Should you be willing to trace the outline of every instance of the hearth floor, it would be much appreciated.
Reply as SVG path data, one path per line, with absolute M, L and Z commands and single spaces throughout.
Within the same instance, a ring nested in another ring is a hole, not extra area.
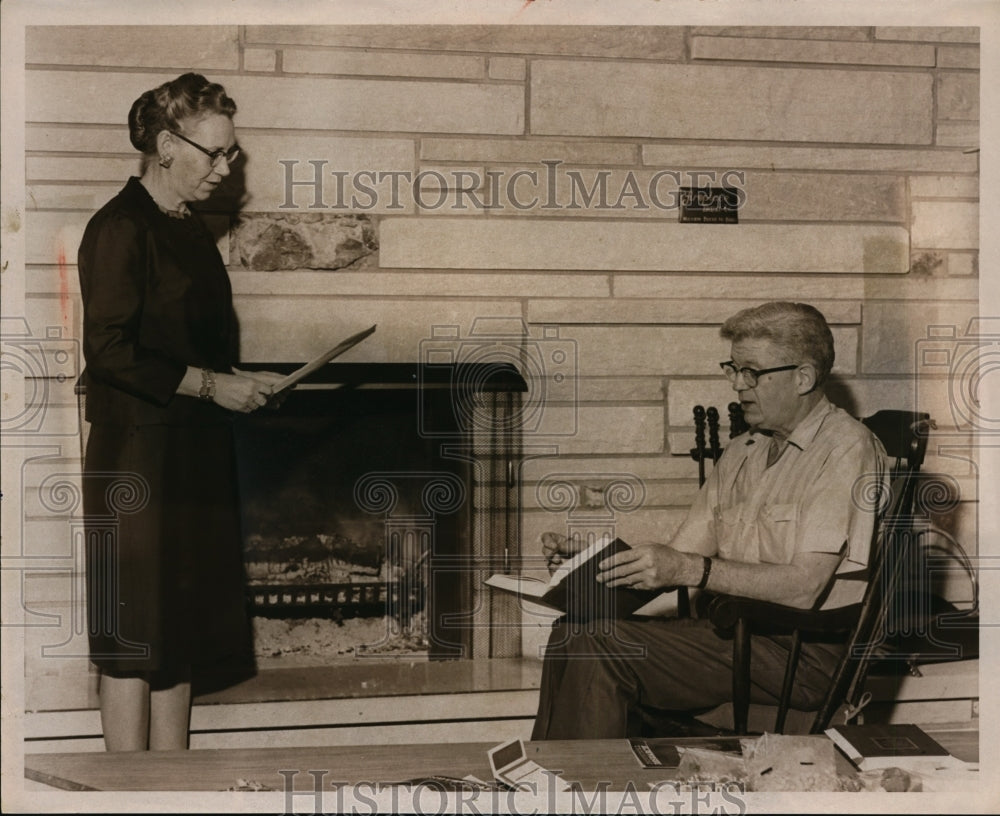
M 537 689 L 540 683 L 541 665 L 540 660 L 519 658 L 442 661 L 400 658 L 375 658 L 332 663 L 327 666 L 311 666 L 259 669 L 254 676 L 225 688 L 196 695 L 195 704 L 223 704 L 321 699 L 354 698 L 420 694 L 444 694 Z

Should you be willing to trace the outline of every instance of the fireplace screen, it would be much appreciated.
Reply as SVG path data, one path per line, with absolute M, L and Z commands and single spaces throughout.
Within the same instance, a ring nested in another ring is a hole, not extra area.
M 237 430 L 245 561 L 258 658 L 291 655 L 321 663 L 340 657 L 423 655 L 433 658 L 515 655 L 520 647 L 516 626 L 492 626 L 505 612 L 489 606 L 505 603 L 482 591 L 482 578 L 503 558 L 518 555 L 516 463 L 521 442 L 507 420 L 516 411 L 524 382 L 508 364 L 474 372 L 467 366 L 435 366 L 431 373 L 412 364 L 332 364 L 290 393 L 281 406 L 238 418 Z M 475 400 L 477 420 L 455 397 Z M 476 383 L 475 394 L 467 394 L 469 382 Z M 259 366 L 282 372 L 287 366 Z

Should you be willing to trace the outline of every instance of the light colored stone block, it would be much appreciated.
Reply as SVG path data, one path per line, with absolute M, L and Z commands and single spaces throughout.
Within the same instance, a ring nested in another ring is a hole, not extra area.
M 684 27 L 526 25 L 311 25 L 307 26 L 246 26 L 245 37 L 248 44 L 326 46 L 380 49 L 540 54 L 659 60 L 681 60 L 684 55 Z
M 552 427 L 566 428 L 571 427 L 569 420 L 560 416 L 574 413 L 576 420 L 576 432 L 570 435 L 558 435 L 534 434 L 524 440 L 533 444 L 557 446 L 559 455 L 632 454 L 650 454 L 664 452 L 663 410 L 661 406 L 609 407 L 581 406 L 570 408 L 545 409 L 556 415 L 552 421 Z
M 919 45 L 783 39 L 779 38 L 763 39 L 744 37 L 715 37 L 697 36 L 692 39 L 692 59 L 811 63 L 904 66 L 935 66 L 935 51 L 932 45 Z
M 94 212 L 62 211 L 40 211 L 25 213 L 26 236 L 25 249 L 25 264 L 42 264 L 62 266 L 75 265 L 78 251 L 85 227 Z M 217 244 L 224 261 L 228 263 L 228 235 L 225 228 L 229 217 L 208 216 L 203 217 L 211 231 L 217 236 Z
M 515 296 L 520 297 L 606 297 L 610 293 L 607 277 L 603 275 L 553 275 L 545 273 L 504 275 L 475 272 L 435 273 L 366 271 L 362 272 L 342 271 L 332 275 L 326 272 L 294 271 L 277 273 L 255 272 L 234 269 L 230 272 L 234 293 L 241 295 L 274 296 L 290 295 L 309 296 L 356 296 L 477 297 Z
M 247 71 L 272 73 L 277 69 L 277 53 L 274 49 L 258 48 L 248 48 L 243 50 L 243 69 Z
M 938 46 L 937 51 L 937 66 L 942 68 L 980 69 L 980 47 L 942 46 Z
M 507 139 L 463 139 L 423 138 L 420 143 L 420 156 L 423 160 L 480 163 L 517 163 L 530 166 L 523 169 L 534 169 L 541 174 L 546 170 L 541 161 L 560 161 L 569 164 L 636 164 L 639 149 L 634 145 L 609 142 L 564 142 L 542 139 L 511 140 Z
M 25 260 L 27 264 L 54 264 L 58 265 L 75 264 L 80 242 L 86 224 L 93 213 L 67 212 L 36 212 L 25 213 L 24 221 L 26 233 Z
M 979 29 L 975 27 L 944 27 L 922 26 L 894 27 L 879 26 L 875 28 L 875 39 L 880 40 L 895 40 L 917 42 L 952 42 L 975 43 L 980 42 Z
M 384 298 L 243 296 L 233 297 L 241 328 L 241 358 L 246 361 L 271 362 L 305 362 L 345 336 L 375 324 L 381 327 L 376 333 L 338 359 L 344 362 L 415 362 L 421 360 L 422 345 L 433 339 L 435 327 L 457 325 L 466 336 L 475 319 L 482 317 L 521 318 L 521 305 L 518 301 L 499 298 L 487 300 L 394 299 Z
M 236 120 L 237 126 L 344 130 L 514 134 L 524 132 L 524 88 L 500 84 L 436 83 L 384 80 L 269 77 L 249 75 L 226 76 L 226 89 L 240 107 Z M 125 118 L 121 100 L 132 100 L 162 79 L 148 74 L 29 71 L 26 78 L 27 120 L 33 122 L 117 123 Z
M 583 298 L 542 300 L 533 298 L 528 304 L 527 314 L 529 323 L 609 324 L 629 326 L 643 324 L 720 324 L 726 317 L 761 302 L 758 296 L 751 300 L 728 298 L 697 300 L 616 298 L 588 299 Z M 859 323 L 861 319 L 861 304 L 853 301 L 812 300 L 812 304 L 821 311 L 830 323 Z
M 535 492 L 539 482 L 545 479 L 555 479 L 561 477 L 583 480 L 608 480 L 615 474 L 623 474 L 642 483 L 657 483 L 666 480 L 684 480 L 694 476 L 690 466 L 666 456 L 636 457 L 611 455 L 595 457 L 575 457 L 571 459 L 549 458 L 534 458 L 525 460 L 521 472 L 525 491 Z
M 730 344 L 719 336 L 719 328 L 718 324 L 710 326 L 653 326 L 637 325 L 611 328 L 592 326 L 567 327 L 564 333 L 576 343 L 577 369 L 582 377 L 610 376 L 625 377 L 655 377 L 704 376 L 717 383 L 725 390 L 729 390 L 729 384 L 723 376 L 718 363 L 729 358 Z M 833 327 L 837 356 L 834 370 L 839 373 L 852 373 L 856 370 L 857 350 L 857 328 Z M 720 313 L 719 323 L 733 312 Z
M 660 377 L 620 377 L 612 373 L 605 376 L 584 376 L 577 378 L 576 385 L 578 396 L 581 402 L 646 402 L 661 401 L 663 397 L 663 383 Z
M 332 51 L 285 48 L 283 52 L 282 69 L 285 74 L 318 74 L 361 75 L 391 77 L 417 77 L 463 79 L 482 79 L 484 75 L 483 57 L 469 56 L 363 51 Z
M 691 33 L 697 35 L 742 38 L 775 38 L 808 39 L 839 41 L 869 40 L 871 28 L 858 26 L 854 27 L 850 26 L 692 26 Z
M 928 337 L 929 330 L 939 334 L 939 327 L 957 327 L 959 337 L 973 317 L 978 316 L 978 302 L 942 302 L 871 303 L 866 306 L 865 321 L 862 327 L 862 371 L 869 374 L 922 374 L 949 373 L 946 356 L 961 346 L 967 347 L 954 338 L 944 338 L 939 341 Z M 935 349 L 943 349 L 945 354 L 937 354 Z
M 911 273 L 903 277 L 887 279 L 873 277 L 865 280 L 864 285 L 865 304 L 880 300 L 894 301 L 903 300 L 923 300 L 932 302 L 973 301 L 979 297 L 978 284 L 975 280 L 952 280 L 942 277 L 919 276 Z M 955 257 L 975 257 L 974 253 L 949 253 L 949 259 Z
M 950 120 L 979 120 L 979 74 L 950 72 L 938 74 L 936 86 L 937 104 L 937 115 L 939 119 Z
M 792 291 L 796 298 L 810 302 L 816 299 L 832 298 L 860 300 L 866 292 L 864 280 L 851 276 L 830 276 L 776 277 L 764 273 L 737 275 L 693 275 L 648 273 L 640 275 L 614 274 L 613 287 L 617 298 L 675 298 L 680 300 L 714 298 L 720 295 L 751 291 L 759 300 L 786 299 Z M 895 286 L 898 280 L 894 277 L 889 281 Z
M 81 152 L 90 153 L 119 153 L 138 158 L 139 154 L 129 141 L 128 125 L 123 122 L 120 126 L 103 128 L 48 125 L 25 125 L 25 146 L 27 150 L 34 151 Z
M 656 223 L 617 223 L 598 229 L 590 223 L 533 219 L 431 219 L 386 217 L 381 226 L 381 261 L 382 267 L 514 269 L 709 271 L 815 272 L 820 273 L 851 272 L 902 273 L 908 268 L 908 237 L 904 229 L 890 227 L 775 225 L 735 225 Z
M 27 209 L 32 210 L 45 210 L 58 209 L 81 210 L 94 212 L 118 193 L 124 183 L 124 178 L 121 183 L 110 183 L 99 185 L 30 184 L 25 188 Z
M 978 253 L 948 253 L 948 274 L 955 276 L 972 277 L 978 275 Z M 977 285 L 975 281 L 971 281 L 965 284 L 971 289 L 977 289 Z M 966 298 L 970 297 L 970 293 L 966 293 Z
M 914 198 L 962 198 L 979 199 L 979 176 L 937 176 L 914 176 L 910 178 L 910 195 Z
M 887 71 L 847 71 L 828 69 L 770 68 L 694 65 L 659 65 L 538 60 L 533 63 L 531 78 L 531 129 L 534 134 L 591 136 L 799 141 L 929 144 L 931 139 L 932 88 L 930 75 Z M 845 113 L 839 117 L 828 116 L 832 109 Z M 857 99 L 864 98 L 869 103 L 859 109 Z
M 979 208 L 977 203 L 971 202 L 943 201 L 914 201 L 912 205 L 912 218 L 911 239 L 913 247 L 951 249 L 978 249 L 979 229 Z
M 141 175 L 141 163 L 138 153 L 135 158 L 127 159 L 123 158 L 57 157 L 26 157 L 26 173 L 28 182 L 39 181 L 106 181 L 119 182 L 123 187 L 129 176 Z
M 370 139 L 324 135 L 298 135 L 251 132 L 242 133 L 237 130 L 237 137 L 245 152 L 245 159 L 240 166 L 248 195 L 244 207 L 257 211 L 344 212 L 411 212 L 413 208 L 411 187 L 415 172 L 412 140 L 398 138 Z M 360 189 L 361 184 L 373 188 L 374 197 Z M 375 173 L 375 181 L 358 173 Z M 394 177 L 392 173 L 409 174 Z M 397 195 L 392 195 L 395 182 Z
M 488 74 L 491 79 L 501 80 L 520 81 L 525 79 L 526 75 L 526 62 L 523 58 L 501 57 L 490 57 L 488 61 Z
M 979 166 L 976 157 L 957 150 L 914 150 L 855 148 L 779 147 L 735 145 L 694 145 L 646 144 L 641 147 L 643 165 L 682 170 L 689 168 L 713 168 L 785 170 L 801 169 L 805 170 L 945 172 L 975 172 Z
M 588 217 L 678 219 L 681 186 L 723 186 L 735 188 L 740 196 L 739 216 L 740 222 L 794 220 L 873 222 L 904 221 L 906 217 L 905 187 L 900 177 L 876 175 L 774 173 L 717 169 L 708 171 L 598 169 L 557 166 L 534 169 L 532 177 L 516 177 L 512 171 L 496 176 L 497 182 L 486 179 L 488 201 L 499 198 L 497 213 L 552 217 L 583 216 Z
M 939 146 L 952 147 L 979 148 L 980 140 L 980 126 L 978 122 L 941 121 L 936 124 L 936 142 Z
M 25 27 L 26 62 L 36 64 L 101 66 L 153 67 L 160 68 L 171 66 L 188 71 L 195 67 L 198 71 L 207 73 L 212 70 L 236 70 L 239 66 L 239 40 L 237 26 L 197 25 L 142 26 L 128 25 L 95 25 L 73 26 L 47 25 Z

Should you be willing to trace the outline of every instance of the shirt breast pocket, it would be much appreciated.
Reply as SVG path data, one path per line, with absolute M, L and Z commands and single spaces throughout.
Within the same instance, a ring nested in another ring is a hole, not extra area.
M 796 550 L 797 516 L 797 506 L 793 504 L 774 504 L 765 506 L 761 509 L 758 519 L 760 550 L 760 560 L 765 563 L 786 564 L 790 562 Z

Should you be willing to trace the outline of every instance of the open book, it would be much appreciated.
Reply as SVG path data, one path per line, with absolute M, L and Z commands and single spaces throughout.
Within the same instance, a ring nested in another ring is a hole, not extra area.
M 671 593 L 660 590 L 643 590 L 625 587 L 609 587 L 597 581 L 598 565 L 604 559 L 629 548 L 628 544 L 617 538 L 613 540 L 600 539 L 560 565 L 549 580 L 520 575 L 494 574 L 485 581 L 486 585 L 508 592 L 567 614 L 571 619 L 578 620 L 623 617 L 630 615 L 648 616 L 661 614 L 671 607 Z
M 294 371 L 275 384 L 272 390 L 272 394 L 276 395 L 280 392 L 292 387 L 304 378 L 318 370 L 323 366 L 348 350 L 375 332 L 376 324 L 347 338 Z

